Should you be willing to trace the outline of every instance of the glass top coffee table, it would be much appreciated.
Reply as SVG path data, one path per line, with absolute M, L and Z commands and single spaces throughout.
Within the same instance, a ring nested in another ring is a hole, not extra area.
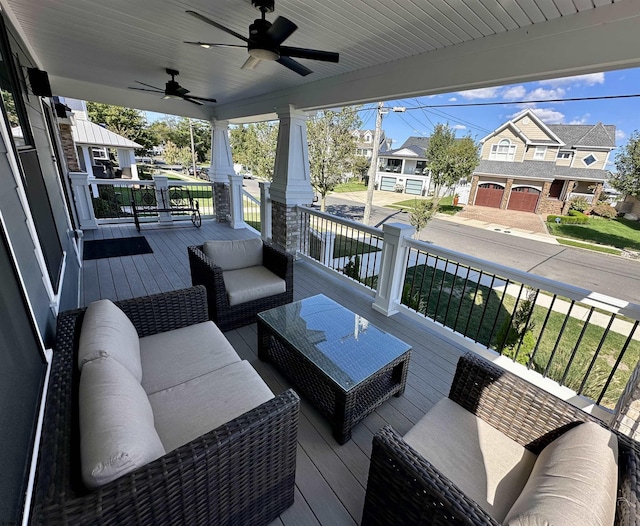
M 404 392 L 411 347 L 363 318 L 323 295 L 317 295 L 258 314 L 258 354 L 260 359 L 271 361 L 285 375 L 295 388 L 315 405 L 332 423 L 334 436 L 341 445 L 350 439 L 352 427 L 394 394 L 398 396 Z

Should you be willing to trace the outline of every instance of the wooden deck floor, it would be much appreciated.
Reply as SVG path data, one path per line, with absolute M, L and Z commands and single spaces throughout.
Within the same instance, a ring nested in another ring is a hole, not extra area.
M 299 526 L 314 525 L 338 526 L 360 524 L 373 434 L 387 423 L 403 435 L 438 400 L 448 392 L 457 360 L 463 350 L 400 313 L 388 318 L 371 309 L 372 298 L 304 262 L 297 262 L 294 271 L 295 300 L 322 293 L 368 319 L 381 328 L 410 344 L 413 348 L 406 391 L 403 396 L 389 400 L 354 428 L 351 441 L 341 446 L 332 438 L 330 425 L 303 397 L 299 425 L 295 503 L 273 525 Z M 191 286 L 186 247 L 210 239 L 239 239 L 253 236 L 248 230 L 235 230 L 212 221 L 205 221 L 199 230 L 187 223 L 168 226 L 151 225 L 143 226 L 141 234 L 146 237 L 154 252 L 150 254 L 88 261 L 84 263 L 82 298 L 84 305 L 100 297 L 117 300 Z M 289 387 L 285 379 L 268 363 L 258 361 L 256 324 L 225 333 L 239 355 L 250 362 L 274 392 L 280 392 Z M 86 239 L 116 238 L 138 235 L 133 225 L 104 227 L 86 233 Z

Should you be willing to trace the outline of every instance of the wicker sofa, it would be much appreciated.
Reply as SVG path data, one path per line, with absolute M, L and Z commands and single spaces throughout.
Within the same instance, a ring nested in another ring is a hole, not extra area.
M 454 403 L 492 427 L 494 433 L 499 432 L 541 459 L 542 450 L 557 439 L 556 443 L 580 428 L 606 433 L 610 444 L 617 445 L 617 469 L 614 460 L 612 464 L 612 487 L 607 499 L 610 503 L 610 518 L 615 513 L 615 525 L 640 525 L 640 475 L 640 444 L 623 435 L 602 430 L 602 423 L 591 416 L 518 377 L 473 354 L 468 354 L 460 358 L 446 405 Z M 387 425 L 374 436 L 369 476 L 362 522 L 363 526 L 378 525 L 495 525 L 501 524 L 459 488 L 466 480 L 459 480 L 457 485 L 434 466 L 433 449 L 423 456 L 407 443 L 410 434 L 419 424 L 403 437 Z M 505 517 L 505 524 L 548 524 L 532 514 L 523 521 Z M 599 485 L 601 473 L 581 480 L 592 480 Z M 601 425 L 591 429 L 578 424 L 592 422 Z M 592 503 L 589 499 L 587 506 L 580 508 L 590 515 Z M 571 515 L 571 524 L 584 524 Z M 574 494 L 567 500 L 573 506 Z M 533 499 L 524 498 L 525 504 L 529 504 Z M 452 453 L 463 457 L 467 452 Z M 509 484 L 504 484 L 500 490 L 508 489 Z M 566 520 L 552 523 L 567 524 Z M 573 452 L 582 450 L 572 446 Z M 431 462 L 424 457 L 432 455 Z M 616 495 L 616 470 L 617 474 L 617 500 Z
M 288 390 L 147 464 L 95 489 L 86 489 L 81 464 L 79 388 L 87 367 L 80 374 L 78 367 L 78 350 L 85 308 L 59 314 L 53 362 L 48 390 L 30 524 L 234 524 L 268 524 L 293 503 L 296 445 L 299 399 L 295 392 Z M 205 288 L 200 286 L 116 303 L 134 325 L 139 337 L 161 337 L 163 332 L 188 329 L 193 325 L 209 321 Z
M 207 288 L 210 317 L 222 331 L 228 331 L 255 322 L 257 313 L 292 302 L 293 298 L 293 256 L 272 244 L 264 243 L 258 238 L 245 240 L 231 241 L 215 241 L 207 242 L 203 245 L 187 247 L 193 285 L 203 285 Z M 254 297 L 246 301 L 235 301 L 225 282 L 225 276 L 228 284 L 231 278 L 237 287 L 256 291 L 262 287 L 260 279 L 271 280 L 275 278 L 283 281 L 282 289 L 270 294 Z M 208 244 L 223 247 L 217 251 L 221 259 L 215 262 L 208 254 L 213 253 L 208 249 Z M 256 274 L 257 279 L 250 273 L 257 268 L 261 273 Z M 260 253 L 257 258 L 250 253 L 256 250 Z M 248 273 L 239 276 L 243 271 Z

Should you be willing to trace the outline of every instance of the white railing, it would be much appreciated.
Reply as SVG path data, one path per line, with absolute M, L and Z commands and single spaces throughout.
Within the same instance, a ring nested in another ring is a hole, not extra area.
M 567 197 L 567 200 L 570 201 L 577 198 L 582 198 L 585 200 L 590 204 L 592 204 L 594 199 L 594 194 L 590 193 L 586 193 L 570 192 Z

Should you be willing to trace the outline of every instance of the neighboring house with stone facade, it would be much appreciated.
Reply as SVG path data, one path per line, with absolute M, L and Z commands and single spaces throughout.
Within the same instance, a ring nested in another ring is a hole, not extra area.
M 583 197 L 590 203 L 596 203 L 608 177 L 605 169 L 611 152 L 615 147 L 615 126 L 600 123 L 593 125 L 567 125 L 561 124 L 547 125 L 531 110 L 526 110 L 504 124 L 480 141 L 482 146 L 480 163 L 473 173 L 469 199 L 470 204 L 506 209 L 534 212 L 544 215 L 566 213 L 573 198 Z

